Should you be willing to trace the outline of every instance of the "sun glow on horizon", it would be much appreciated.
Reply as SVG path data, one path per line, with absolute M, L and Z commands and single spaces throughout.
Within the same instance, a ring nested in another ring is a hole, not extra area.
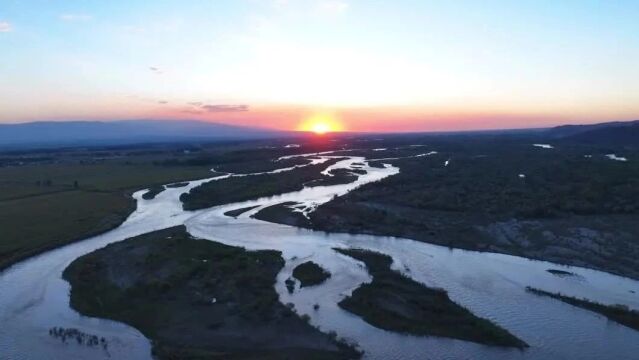
M 343 127 L 341 123 L 333 116 L 329 114 L 316 114 L 307 118 L 299 125 L 298 130 L 308 132 L 312 132 L 318 135 L 322 135 L 331 132 L 336 132 L 343 131 Z

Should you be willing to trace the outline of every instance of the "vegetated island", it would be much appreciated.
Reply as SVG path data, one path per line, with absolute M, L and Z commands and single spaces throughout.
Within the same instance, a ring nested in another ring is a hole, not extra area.
M 639 311 L 633 310 L 624 305 L 617 304 L 615 305 L 606 305 L 585 299 L 580 299 L 573 297 L 563 295 L 559 293 L 554 293 L 535 288 L 528 286 L 526 290 L 536 295 L 545 296 L 567 303 L 574 306 L 598 313 L 613 321 L 633 329 L 639 331 Z
M 355 177 L 336 175 L 332 177 L 324 175 L 321 172 L 331 165 L 343 160 L 343 158 L 333 158 L 321 164 L 309 165 L 284 172 L 237 177 L 233 177 L 205 183 L 193 189 L 188 193 L 181 195 L 180 199 L 185 210 L 195 210 L 220 205 L 244 201 L 301 190 L 306 186 L 334 185 L 338 183 L 348 183 L 354 181 Z
M 187 186 L 190 183 L 188 182 L 176 182 L 178 183 L 174 183 L 165 185 L 166 188 L 179 188 Z
M 352 295 L 339 302 L 340 307 L 361 317 L 371 325 L 386 330 L 409 334 L 447 337 L 495 346 L 514 347 L 522 349 L 528 347 L 526 343 L 490 321 L 476 316 L 450 299 L 446 291 L 427 287 L 391 269 L 392 258 L 387 255 L 360 249 L 334 249 L 336 251 L 364 262 L 373 278 L 372 282 L 363 285 L 353 291 Z
M 285 202 L 266 207 L 262 209 L 253 216 L 256 219 L 276 223 L 299 227 L 313 228 L 313 223 L 300 212 L 292 211 L 292 208 L 299 204 L 295 202 Z
M 71 283 L 71 306 L 83 315 L 112 319 L 126 323 L 138 329 L 152 340 L 154 356 L 161 359 L 259 358 L 266 359 L 298 358 L 321 359 L 343 359 L 356 358 L 361 355 L 351 346 L 337 340 L 334 335 L 324 334 L 300 317 L 290 308 L 280 303 L 274 287 L 275 278 L 285 263 L 278 251 L 250 251 L 209 241 L 191 238 L 183 225 L 146 234 L 115 243 L 77 259 L 64 271 L 63 277 Z
M 558 269 L 547 269 L 546 271 L 556 276 L 563 277 L 580 277 L 580 276 L 572 272 L 567 271 Z
M 242 214 L 246 212 L 256 208 L 260 206 L 258 205 L 255 206 L 245 207 L 228 211 L 223 214 L 226 216 L 232 217 L 236 218 Z
M 160 185 L 149 188 L 142 196 L 142 198 L 146 200 L 151 200 L 153 199 L 159 194 L 165 190 L 165 186 Z
M 293 277 L 300 281 L 300 287 L 314 286 L 322 283 L 332 276 L 330 273 L 314 262 L 309 261 L 299 265 L 295 267 L 292 273 Z

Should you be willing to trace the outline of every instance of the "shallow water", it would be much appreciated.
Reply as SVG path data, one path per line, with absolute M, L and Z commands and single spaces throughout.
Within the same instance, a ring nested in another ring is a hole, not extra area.
M 615 154 L 606 154 L 605 156 L 610 159 L 613 160 L 625 162 L 627 161 L 627 158 L 623 157 L 620 157 Z
M 378 180 L 396 173 L 400 170 L 390 166 L 382 169 L 363 166 L 367 173 L 351 184 L 306 188 L 301 191 L 193 212 L 182 211 L 178 195 L 210 179 L 191 182 L 187 187 L 167 189 L 152 200 L 141 200 L 142 190 L 134 195 L 138 202 L 138 208 L 121 227 L 107 233 L 45 253 L 17 264 L 0 275 L 0 358 L 21 359 L 62 359 L 109 358 L 150 359 L 150 343 L 139 331 L 117 322 L 80 316 L 68 306 L 68 283 L 61 279 L 61 273 L 68 264 L 78 257 L 113 242 L 158 229 L 184 224 L 194 236 L 251 249 L 276 249 L 282 251 L 287 264 L 278 277 L 276 288 L 283 303 L 293 303 L 298 313 L 311 315 L 311 323 L 326 331 L 334 330 L 341 336 L 357 343 L 370 359 L 603 359 L 636 359 L 639 352 L 639 332 L 606 320 L 602 316 L 547 298 L 526 293 L 525 287 L 530 286 L 612 304 L 624 304 L 639 310 L 639 282 L 594 270 L 564 266 L 506 255 L 456 250 L 400 238 L 342 234 L 329 234 L 260 221 L 249 217 L 263 207 L 294 200 L 306 212 L 365 183 Z M 406 336 L 374 328 L 355 316 L 340 309 L 336 304 L 361 284 L 371 280 L 362 263 L 333 251 L 333 247 L 361 247 L 392 255 L 394 268 L 427 285 L 446 289 L 452 299 L 480 316 L 491 319 L 528 343 L 531 347 L 524 351 L 484 346 L 464 341 L 433 337 Z M 295 266 L 310 259 L 320 264 L 334 275 L 321 286 L 305 288 L 289 294 L 284 284 Z M 106 337 L 109 342 L 108 352 L 101 349 L 61 343 L 47 334 L 52 326 L 74 327 L 88 333 Z M 223 215 L 225 211 L 255 205 L 261 206 L 234 219 Z M 365 163 L 364 158 L 350 157 L 331 168 L 355 168 L 354 163 Z M 562 269 L 580 276 L 559 277 L 548 273 L 546 269 Z M 321 307 L 313 311 L 314 303 Z
M 552 149 L 555 148 L 551 145 L 547 144 L 533 144 L 534 147 L 537 147 L 547 149 Z

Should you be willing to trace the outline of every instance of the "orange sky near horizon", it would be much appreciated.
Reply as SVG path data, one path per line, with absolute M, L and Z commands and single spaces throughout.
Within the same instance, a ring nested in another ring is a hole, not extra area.
M 338 0 L 262 1 L 246 0 L 134 2 L 90 0 L 78 2 L 41 1 L 37 2 L 3 1 L 0 21 L 0 123 L 65 120 L 188 119 L 287 130 L 308 129 L 323 116 L 333 130 L 372 132 L 444 131 L 545 127 L 559 125 L 639 119 L 639 26 L 637 1 L 596 2 L 498 1 L 488 4 L 471 0 L 447 1 L 385 1 Z
M 548 127 L 565 124 L 574 124 L 632 120 L 637 119 L 630 114 L 619 113 L 613 116 L 592 111 L 587 114 L 577 112 L 560 115 L 549 113 L 530 113 L 510 111 L 490 111 L 486 109 L 479 111 L 457 109 L 422 109 L 414 107 L 377 107 L 332 109 L 291 105 L 269 106 L 219 105 L 219 109 L 210 104 L 210 111 L 201 108 L 194 110 L 192 105 L 174 105 L 169 102 L 164 103 L 126 99 L 107 103 L 97 108 L 95 103 L 85 109 L 75 106 L 72 112 L 44 110 L 42 120 L 50 121 L 81 120 L 92 120 L 103 121 L 137 119 L 196 120 L 214 122 L 242 126 L 268 128 L 282 130 L 311 130 L 312 125 L 319 121 L 331 123 L 330 131 L 374 132 L 455 131 L 530 128 Z M 33 119 L 18 117 L 17 121 L 9 122 L 27 122 Z

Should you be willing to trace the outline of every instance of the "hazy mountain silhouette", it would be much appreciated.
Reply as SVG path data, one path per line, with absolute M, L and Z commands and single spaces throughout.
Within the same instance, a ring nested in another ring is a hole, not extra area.
M 549 129 L 545 135 L 566 141 L 582 143 L 599 144 L 634 145 L 639 145 L 639 120 L 634 121 L 620 122 L 610 122 L 586 125 L 565 125 L 556 127 Z
M 261 128 L 254 128 L 199 121 L 183 120 L 126 120 L 124 121 L 52 121 L 15 124 L 0 124 L 0 146 L 7 147 L 75 145 L 89 145 L 98 144 L 102 145 L 173 141 L 201 140 L 205 141 L 226 140 L 261 139 L 285 136 L 290 133 Z

